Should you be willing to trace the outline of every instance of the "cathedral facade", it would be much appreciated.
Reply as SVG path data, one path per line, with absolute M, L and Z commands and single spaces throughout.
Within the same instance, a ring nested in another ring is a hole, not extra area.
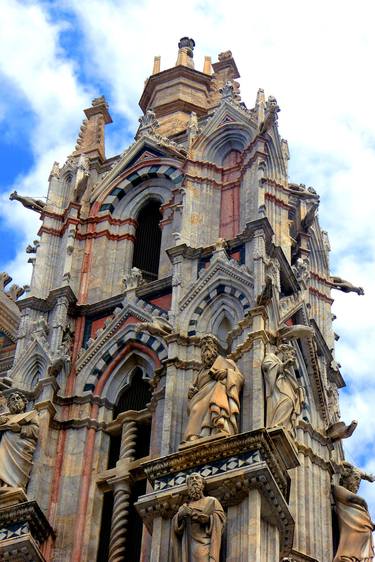
M 105 98 L 99 97 L 86 109 L 75 148 L 63 165 L 53 164 L 46 203 L 14 193 L 11 197 L 41 216 L 38 242 L 31 248 L 33 271 L 29 292 L 17 301 L 17 344 L 0 380 L 4 404 L 0 419 L 0 559 L 57 562 L 322 562 L 373 559 L 370 520 L 365 502 L 356 494 L 361 478 L 372 478 L 344 461 L 342 441 L 356 429 L 340 420 L 338 391 L 345 385 L 335 357 L 331 289 L 361 293 L 362 289 L 330 274 L 328 237 L 318 222 L 319 196 L 313 188 L 288 181 L 288 143 L 279 136 L 277 100 L 258 89 L 255 106 L 249 109 L 240 97 L 238 69 L 230 51 L 220 53 L 216 63 L 206 56 L 203 71 L 194 68 L 194 40 L 181 38 L 175 67 L 161 71 L 159 56 L 139 101 L 143 114 L 133 143 L 118 156 L 105 158 L 105 126 L 112 122 Z

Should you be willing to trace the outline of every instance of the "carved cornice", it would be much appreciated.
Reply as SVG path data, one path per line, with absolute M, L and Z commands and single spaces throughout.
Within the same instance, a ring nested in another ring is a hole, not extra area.
M 69 305 L 69 313 L 73 312 L 74 307 L 77 301 L 77 298 L 73 292 L 70 286 L 64 286 L 51 290 L 47 298 L 45 299 L 39 297 L 31 296 L 21 300 L 16 303 L 21 311 L 28 308 L 44 312 L 47 312 L 53 308 L 60 297 L 66 298 Z
M 298 453 L 302 453 L 306 457 L 310 459 L 312 463 L 317 465 L 321 468 L 333 474 L 336 473 L 331 462 L 324 459 L 320 456 L 313 452 L 311 448 L 297 441 L 295 442 Z
M 261 316 L 264 323 L 268 318 L 267 311 L 264 306 L 256 306 L 246 313 L 243 319 L 240 320 L 235 328 L 232 329 L 228 334 L 228 341 L 230 345 L 235 337 L 239 336 L 243 332 L 245 328 L 252 326 L 254 318 Z
M 317 289 L 313 287 L 309 287 L 309 292 L 315 296 L 319 299 L 331 305 L 333 304 L 334 300 L 323 293 Z
M 281 199 L 280 199 L 273 194 L 268 192 L 265 193 L 265 198 L 273 203 L 277 206 L 287 211 L 291 210 L 293 207 Z
M 244 342 L 238 345 L 234 351 L 228 357 L 236 361 L 246 352 L 252 349 L 254 341 L 261 340 L 265 346 L 272 338 L 268 332 L 264 330 L 259 330 L 249 333 Z
M 98 422 L 97 420 L 87 417 L 85 418 L 73 418 L 66 420 L 62 420 L 54 419 L 51 423 L 51 427 L 58 430 L 77 429 L 87 428 L 88 429 L 94 429 L 97 431 L 102 431 L 106 429 L 107 424 L 104 422 Z
M 264 429 L 249 432 L 210 441 L 184 448 L 183 450 L 164 457 L 143 464 L 142 468 L 148 479 L 153 482 L 158 478 L 209 463 L 211 461 L 215 461 L 237 455 L 246 451 L 259 451 L 261 457 L 268 465 L 276 481 L 283 493 L 287 496 L 289 480 L 286 470 L 298 465 L 296 454 L 288 438 L 283 430 L 269 432 Z M 279 453 L 283 447 L 283 456 Z
M 313 558 L 305 554 L 293 549 L 291 552 L 291 556 L 287 559 L 290 562 L 320 562 L 315 558 Z
M 54 534 L 50 525 L 36 501 L 27 501 L 29 502 L 18 503 L 18 504 L 0 508 L 0 527 L 6 527 L 10 525 L 19 524 L 24 522 L 29 525 L 31 533 L 36 540 L 40 543 L 44 542 L 49 536 Z
M 167 366 L 172 365 L 176 367 L 177 369 L 190 370 L 190 369 L 195 370 L 200 370 L 202 367 L 202 363 L 197 361 L 189 360 L 184 360 L 177 358 L 179 357 L 174 357 L 169 359 L 168 358 L 165 362 L 166 367 Z
M 230 458 L 223 473 L 213 473 L 205 478 L 207 494 L 214 496 L 221 502 L 224 507 L 239 504 L 248 494 L 251 489 L 258 489 L 269 505 L 269 516 L 273 522 L 280 530 L 280 548 L 282 556 L 288 554 L 292 546 L 294 525 L 287 503 L 273 477 L 272 472 L 266 462 L 254 458 L 252 463 L 235 468 L 237 458 Z M 150 493 L 140 497 L 135 505 L 138 512 L 149 530 L 152 531 L 152 522 L 155 517 L 172 518 L 181 504 L 185 501 L 187 496 L 186 483 L 186 474 L 180 474 L 180 479 L 185 482 L 179 485 L 177 476 L 176 483 L 172 488 Z M 201 472 L 203 476 L 207 471 L 205 466 Z
M 314 429 L 310 423 L 303 420 L 299 420 L 297 425 L 297 429 L 298 428 L 302 429 L 305 433 L 308 433 L 311 437 L 317 441 L 322 445 L 327 447 L 332 448 L 332 444 L 331 440 L 327 438 L 324 434 Z

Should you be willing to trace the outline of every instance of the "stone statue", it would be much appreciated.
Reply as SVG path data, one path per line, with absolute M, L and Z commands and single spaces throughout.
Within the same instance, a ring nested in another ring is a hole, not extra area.
M 266 407 L 266 427 L 280 426 L 292 431 L 294 431 L 295 424 L 297 416 L 301 413 L 304 400 L 304 392 L 302 387 L 298 383 L 292 368 L 296 363 L 296 354 L 292 345 L 285 343 L 281 343 L 276 349 L 275 353 L 267 353 L 262 363 L 262 367 L 265 383 Z
M 218 341 L 214 335 L 205 335 L 201 341 L 201 354 L 203 366 L 197 375 L 192 386 L 190 387 L 188 396 L 189 400 L 188 409 L 189 418 L 185 434 L 185 441 L 191 441 L 201 438 L 221 433 L 232 435 L 238 433 L 237 416 L 239 412 L 239 396 L 244 380 L 243 376 L 233 361 L 220 355 Z
M 36 199 L 31 197 L 23 196 L 18 194 L 16 190 L 10 194 L 9 199 L 12 200 L 16 200 L 22 203 L 23 206 L 37 212 L 42 212 L 46 204 L 44 201 Z
M 221 539 L 225 521 L 225 515 L 222 507 L 220 503 L 216 498 L 208 496 L 204 496 L 204 479 L 197 473 L 193 473 L 187 477 L 187 483 L 189 500 L 180 507 L 172 522 L 172 539 L 174 562 L 219 562 L 220 554 Z
M 124 288 L 126 290 L 135 289 L 144 283 L 143 274 L 142 276 L 142 271 L 136 267 L 132 267 L 130 271 L 125 276 L 122 282 L 123 282 Z
M 341 291 L 346 293 L 353 292 L 354 292 L 361 296 L 364 295 L 364 289 L 361 287 L 354 286 L 354 285 L 338 276 L 331 276 L 329 279 L 333 289 L 341 290 Z
M 362 478 L 372 480 L 374 479 L 363 473 L 358 469 L 349 463 L 344 463 L 344 471 L 341 477 L 340 485 L 333 485 L 333 494 L 340 535 L 338 548 L 333 562 L 371 562 L 375 554 L 372 536 L 372 532 L 374 529 L 374 524 L 371 519 L 366 501 L 358 495 L 356 495 Z
M 20 391 L 14 391 L 7 397 L 7 404 L 9 413 L 4 413 L 0 415 L 0 497 L 2 492 L 8 491 L 9 487 L 14 488 L 19 487 L 25 489 L 29 480 L 29 476 L 32 466 L 32 459 L 38 438 L 39 428 L 38 414 L 36 410 L 26 411 L 27 400 Z

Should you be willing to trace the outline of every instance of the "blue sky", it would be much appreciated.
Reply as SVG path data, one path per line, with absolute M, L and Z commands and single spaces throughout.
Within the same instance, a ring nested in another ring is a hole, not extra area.
M 0 160 L 0 235 L 2 239 L 0 270 L 7 270 L 20 285 L 29 282 L 30 268 L 23 248 L 35 238 L 39 223 L 38 216 L 7 200 L 12 190 L 38 197 L 46 196 L 48 175 L 54 161 L 62 163 L 73 149 L 85 107 L 89 106 L 92 98 L 104 94 L 109 102 L 114 123 L 107 127 L 107 156 L 120 152 L 131 142 L 141 112 L 138 105 L 144 81 L 151 72 L 154 55 L 162 55 L 162 69 L 175 63 L 178 39 L 187 34 L 196 40 L 195 60 L 197 69 L 202 68 L 204 55 L 211 55 L 214 61 L 219 52 L 231 49 L 241 74 L 242 99 L 252 107 L 259 86 L 277 99 L 282 111 L 279 115 L 280 132 L 288 140 L 291 154 L 290 180 L 313 186 L 321 196 L 320 222 L 329 233 L 331 244 L 331 268 L 333 272 L 365 288 L 366 296 L 334 293 L 335 330 L 340 336 L 336 354 L 348 386 L 341 395 L 342 416 L 347 422 L 357 418 L 360 423 L 353 437 L 345 443 L 348 459 L 375 473 L 375 448 L 373 439 L 375 392 L 375 333 L 373 315 L 375 308 L 375 223 L 374 215 L 375 115 L 372 106 L 375 95 L 375 81 L 373 69 L 375 7 L 372 1 L 363 0 L 358 6 L 346 0 L 303 2 L 299 0 L 269 0 L 265 3 L 238 0 L 230 3 L 223 0 L 192 0 L 188 2 L 140 0 L 62 0 L 56 1 L 2 0 L 0 24 Z M 361 491 L 369 498 L 375 517 L 375 487 L 363 482 Z

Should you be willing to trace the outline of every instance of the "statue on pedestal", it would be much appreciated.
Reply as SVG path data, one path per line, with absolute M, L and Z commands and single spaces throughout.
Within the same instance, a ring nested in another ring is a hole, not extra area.
M 0 498 L 2 493 L 7 492 L 12 488 L 19 488 L 26 489 L 32 465 L 32 459 L 39 433 L 39 425 L 38 414 L 36 410 L 26 411 L 27 400 L 20 391 L 14 391 L 7 397 L 7 405 L 10 413 L 4 413 L 0 415 Z
M 221 539 L 225 521 L 224 511 L 220 503 L 216 498 L 204 495 L 204 479 L 197 473 L 192 473 L 187 479 L 189 500 L 180 507 L 172 522 L 172 541 L 174 562 L 219 562 L 220 554 Z
M 374 481 L 374 478 L 361 472 L 360 470 L 348 463 L 344 463 L 344 471 L 340 480 L 340 485 L 333 485 L 333 494 L 340 535 L 338 548 L 333 562 L 372 562 L 375 555 L 374 547 L 372 537 L 372 533 L 374 529 L 374 524 L 371 519 L 366 501 L 357 494 L 362 479 Z
M 189 418 L 184 437 L 187 442 L 217 434 L 235 435 L 238 431 L 237 417 L 239 413 L 239 395 L 245 379 L 236 366 L 235 362 L 220 355 L 218 341 L 214 335 L 205 335 L 201 341 L 201 354 L 203 367 L 199 372 L 189 390 L 188 399 L 189 397 L 188 412 Z
M 304 400 L 304 393 L 303 388 L 299 385 L 294 373 L 293 367 L 296 363 L 296 354 L 293 346 L 287 343 L 282 343 L 276 348 L 275 353 L 267 353 L 262 363 L 262 367 L 265 383 L 266 407 L 266 428 L 280 426 L 294 432 L 295 423 L 298 415 L 301 413 Z

